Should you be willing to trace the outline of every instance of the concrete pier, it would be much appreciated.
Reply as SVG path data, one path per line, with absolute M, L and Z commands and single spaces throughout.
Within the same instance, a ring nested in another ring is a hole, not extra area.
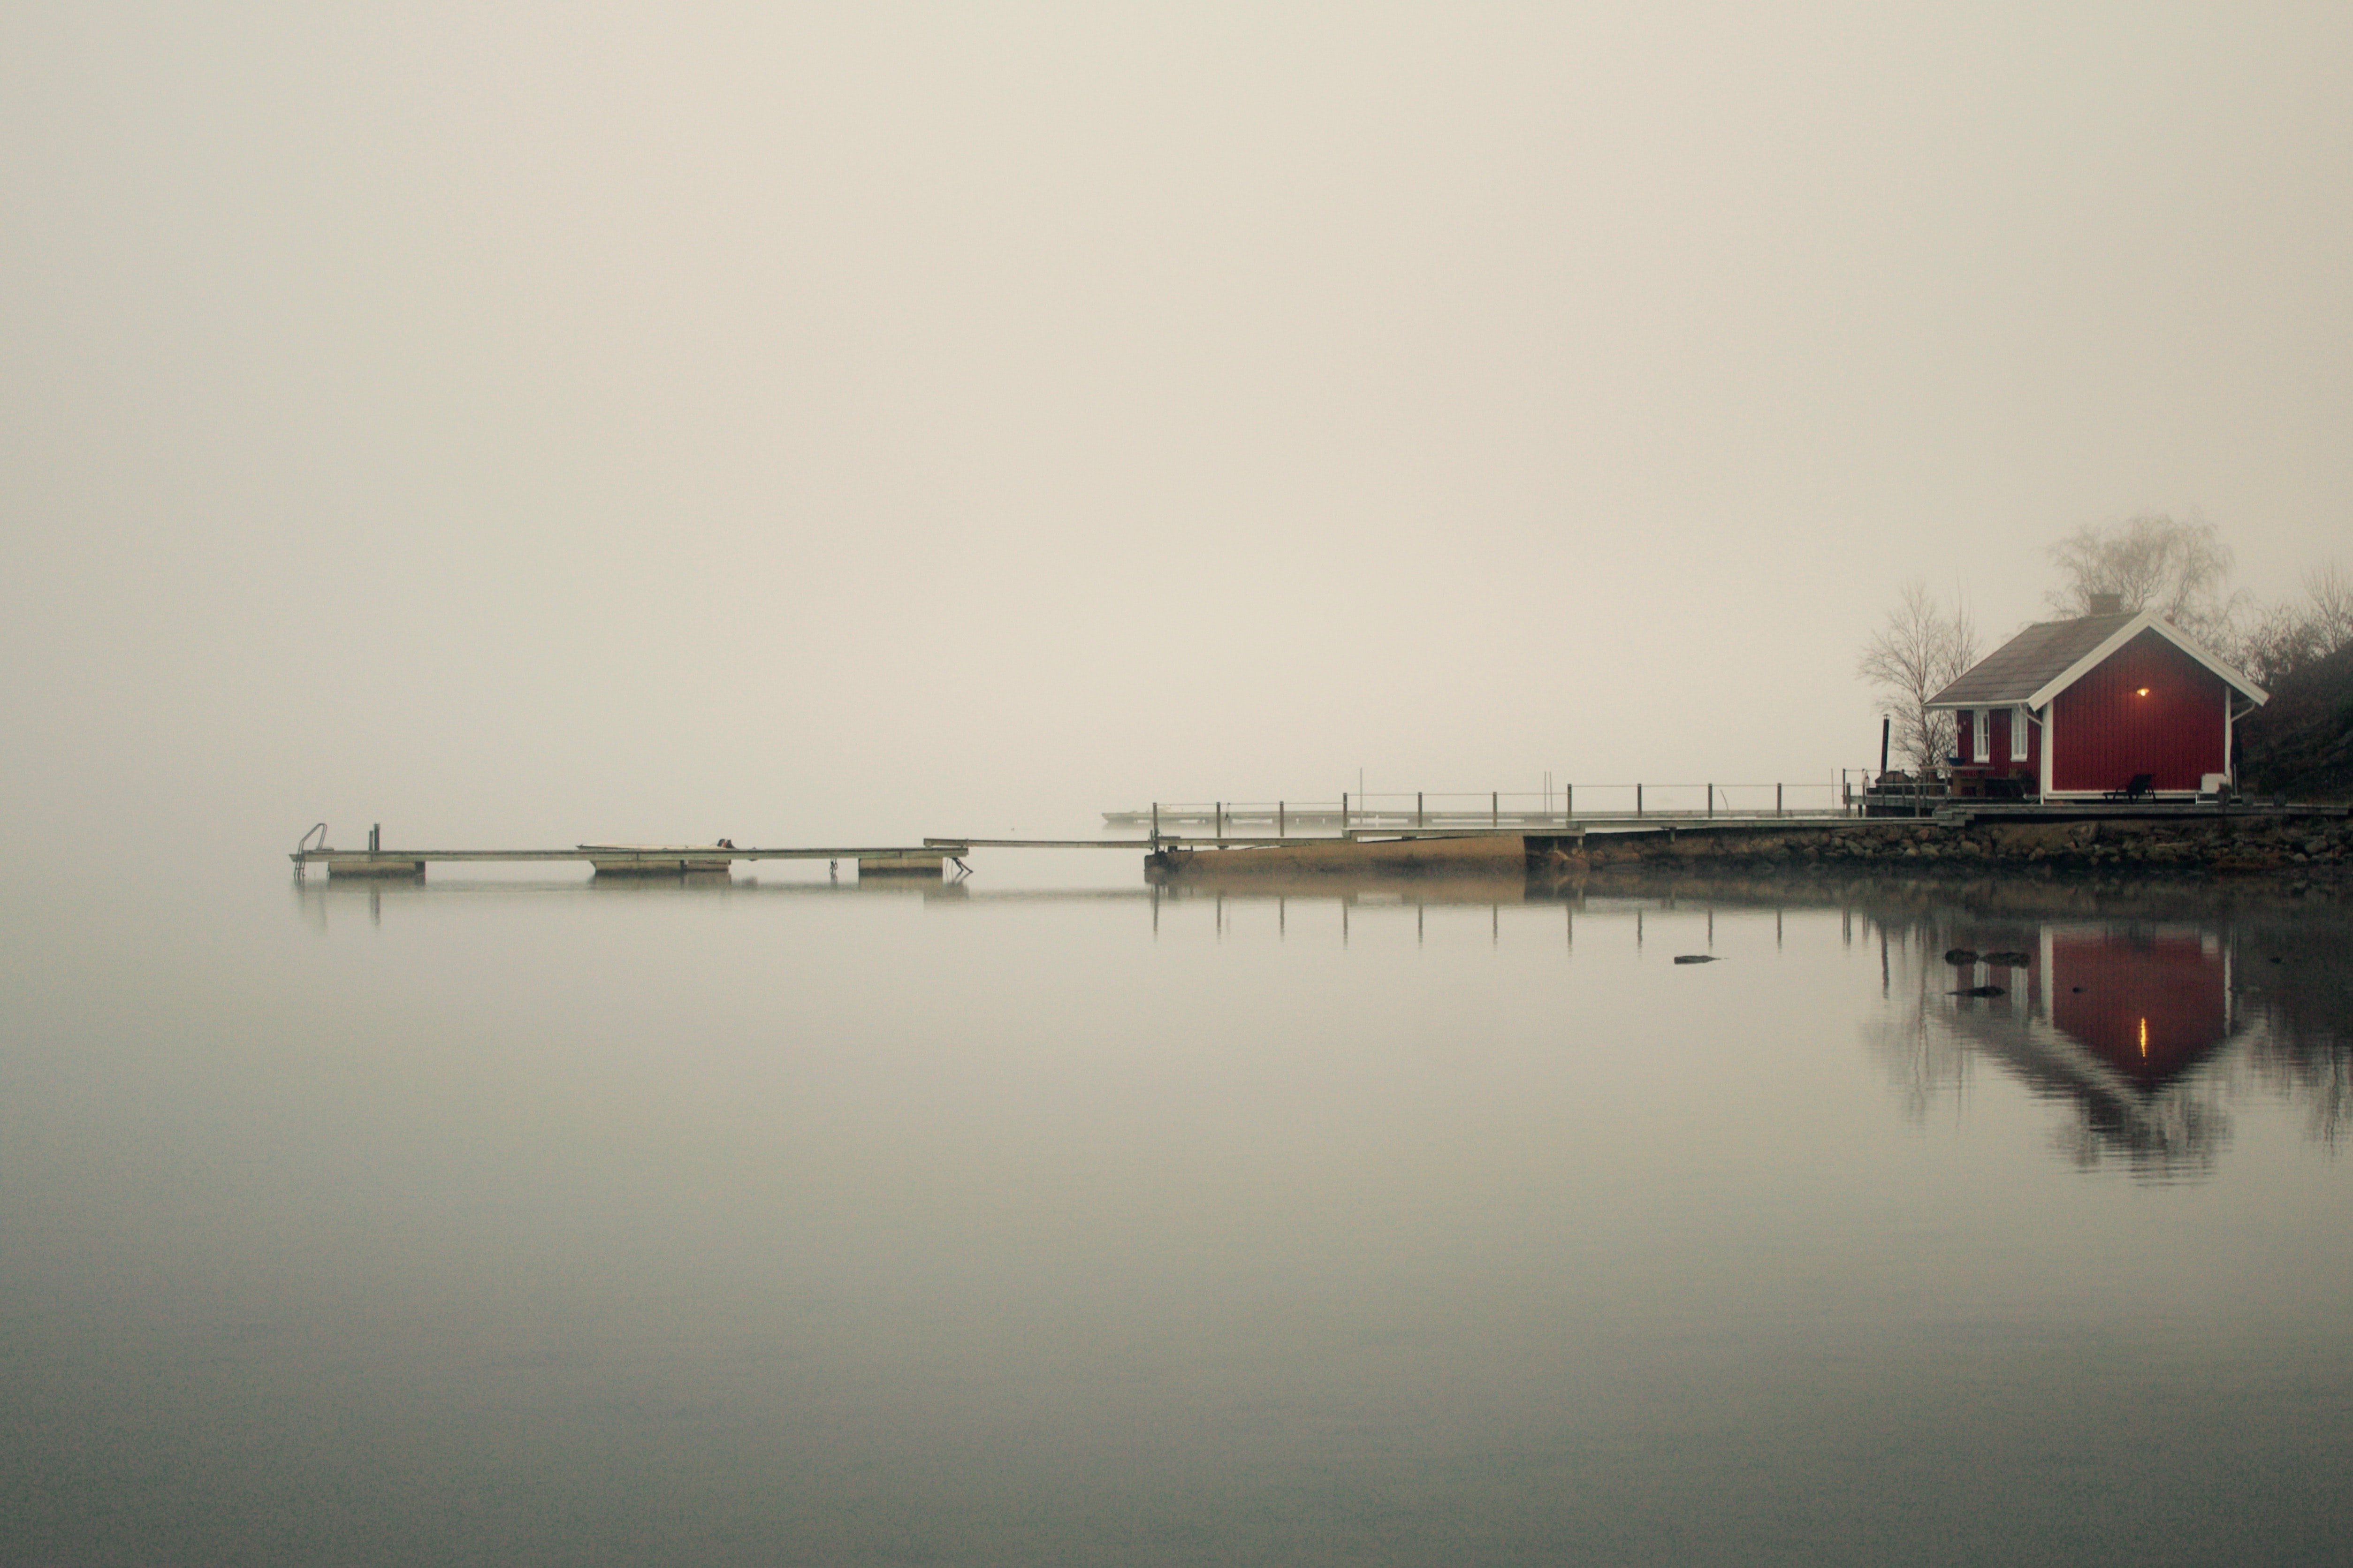
M 860 879 L 879 876 L 938 878 L 945 876 L 946 861 L 936 850 L 929 851 L 876 855 L 860 858 L 857 863 Z
M 1165 849 L 1146 859 L 1148 879 L 1169 883 L 1185 879 L 1293 879 L 1341 875 L 1522 875 L 1533 860 L 1581 842 L 1582 833 L 1555 831 L 1544 835 L 1514 833 L 1253 844 L 1247 847 L 1198 850 L 1179 847 Z

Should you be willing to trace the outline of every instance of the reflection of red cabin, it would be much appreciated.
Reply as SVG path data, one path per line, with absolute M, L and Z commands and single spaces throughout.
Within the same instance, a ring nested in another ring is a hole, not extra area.
M 1927 706 L 1957 715 L 1956 776 L 1965 793 L 2020 793 L 2048 799 L 2084 798 L 2126 789 L 2137 775 L 2149 774 L 2151 794 L 2178 796 L 2197 795 L 2210 776 L 2230 776 L 2231 733 L 2235 719 L 2267 700 L 2267 693 L 2160 617 L 2146 612 L 2090 616 L 2029 626 L 1936 695 Z
M 2140 942 L 2104 931 L 2052 932 L 2044 980 L 2050 988 L 2051 1019 L 2057 1028 L 2134 1081 L 2154 1085 L 2189 1068 L 2226 1038 L 2229 1032 L 2228 978 L 2223 958 L 2196 935 L 2160 936 Z

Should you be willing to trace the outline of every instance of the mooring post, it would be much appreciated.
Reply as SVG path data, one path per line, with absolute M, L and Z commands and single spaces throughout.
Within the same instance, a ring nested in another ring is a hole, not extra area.
M 1636 786 L 1636 795 L 1637 815 L 1638 818 L 1643 815 L 1642 786 L 1639 782 Z
M 1418 829 L 1425 826 L 1424 796 L 1422 792 L 1417 792 L 1417 803 L 1416 824 Z
M 1348 832 L 1349 812 L 1349 795 L 1344 790 L 1341 802 L 1340 826 L 1341 837 L 1345 838 Z
M 1218 839 L 1222 840 L 1224 837 L 1224 825 L 1222 802 L 1213 802 L 1213 833 Z
M 369 837 L 369 849 L 372 854 L 380 850 L 380 824 L 372 825 Z
M 1715 785 L 1711 783 L 1706 785 L 1707 793 L 1706 816 L 1712 820 L 1714 815 L 1714 802 Z
M 1564 783 L 1564 826 L 1573 826 L 1573 784 Z
M 1491 827 L 1500 826 L 1499 792 L 1491 792 Z
M 1160 848 L 1160 836 L 1159 815 L 1157 802 L 1152 804 L 1152 851 L 1156 854 Z
M 1776 813 L 1777 818 L 1783 816 L 1783 795 L 1784 785 L 1777 782 L 1776 792 Z
M 1286 803 L 1278 800 L 1278 837 L 1287 836 L 1287 822 Z

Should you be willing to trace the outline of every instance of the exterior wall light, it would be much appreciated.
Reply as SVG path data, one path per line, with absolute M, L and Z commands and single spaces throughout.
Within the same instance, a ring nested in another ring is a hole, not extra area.
M 2146 688 L 2137 689 L 2137 695 L 2141 697 L 2146 697 L 2149 695 L 2149 689 Z

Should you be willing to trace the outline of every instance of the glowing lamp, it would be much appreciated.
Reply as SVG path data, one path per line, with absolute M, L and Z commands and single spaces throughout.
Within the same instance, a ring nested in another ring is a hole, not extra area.
M 2146 688 L 2137 689 L 2137 695 L 2144 698 L 2149 695 L 2149 689 Z

